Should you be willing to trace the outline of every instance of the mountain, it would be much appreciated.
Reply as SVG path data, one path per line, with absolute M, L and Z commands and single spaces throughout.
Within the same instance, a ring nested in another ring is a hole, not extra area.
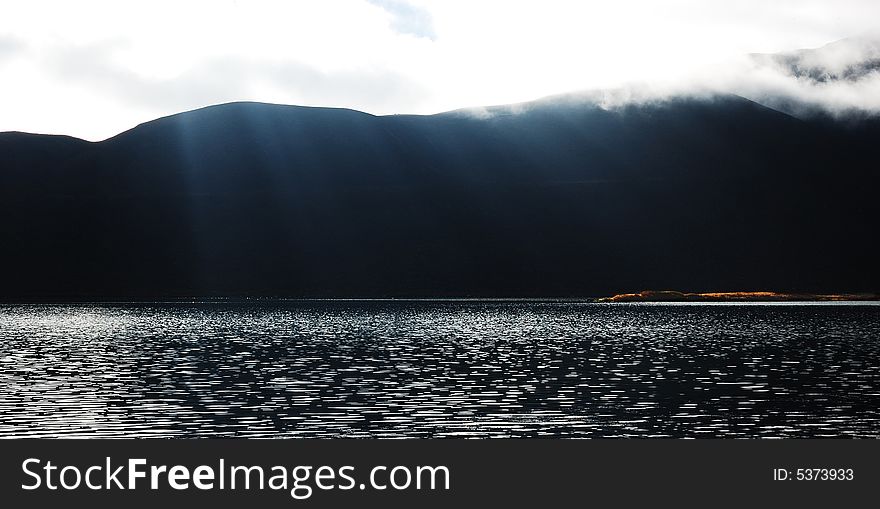
M 842 39 L 816 48 L 769 54 L 751 54 L 750 59 L 754 65 L 751 74 L 755 82 L 748 93 L 748 97 L 774 109 L 803 118 L 812 117 L 833 117 L 861 121 L 875 117 L 880 108 L 880 34 Z
M 785 70 L 786 74 L 813 82 L 827 83 L 839 81 L 855 82 L 868 78 L 880 70 L 880 37 L 871 37 L 863 36 L 844 39 L 830 43 L 818 48 L 806 49 L 770 54 L 755 54 L 751 57 L 762 63 L 774 64 Z
M 876 123 L 798 119 L 739 97 L 683 98 L 605 110 L 574 95 L 521 104 L 427 116 L 374 116 L 352 110 L 242 103 L 220 105 L 158 119 L 96 144 L 63 137 L 0 133 L 0 281 L 0 299 L 17 300 L 215 296 L 357 297 L 420 296 L 595 296 L 652 288 L 675 288 L 693 292 L 769 289 L 788 292 L 874 292 L 880 287 L 875 236 L 880 212 L 875 148 L 880 130 Z

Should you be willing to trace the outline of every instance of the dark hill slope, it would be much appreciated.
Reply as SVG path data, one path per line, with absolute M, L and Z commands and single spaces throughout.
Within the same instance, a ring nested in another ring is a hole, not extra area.
M 875 196 L 879 181 L 871 145 L 879 138 L 876 125 L 798 120 L 738 97 L 679 101 L 607 111 L 567 98 L 492 109 L 481 117 L 460 111 L 431 116 L 374 116 L 349 110 L 239 103 L 217 106 L 152 121 L 106 141 L 73 149 L 49 147 L 58 140 L 46 138 L 46 160 L 30 159 L 25 172 L 7 168 L 22 168 L 19 144 L 0 145 L 0 178 L 3 298 L 148 297 L 191 295 L 350 296 L 586 296 L 649 288 L 674 288 L 694 291 L 766 289 L 819 292 L 875 291 L 880 285 L 873 234 L 880 212 Z

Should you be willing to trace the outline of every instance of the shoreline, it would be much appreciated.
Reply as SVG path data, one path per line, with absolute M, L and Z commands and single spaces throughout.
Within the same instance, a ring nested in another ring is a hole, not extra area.
M 0 299 L 0 306 L 43 305 L 160 305 L 168 304 L 187 305 L 294 303 L 448 303 L 578 303 L 582 304 L 599 303 L 796 303 L 837 303 L 880 302 L 880 294 L 870 293 L 847 293 L 825 294 L 776 292 L 763 291 L 747 292 L 692 292 L 643 290 L 637 293 L 624 293 L 601 297 L 512 297 L 508 296 L 496 297 L 297 297 L 196 297 L 110 298 L 49 298 Z
M 637 293 L 625 293 L 597 299 L 597 302 L 851 302 L 874 301 L 880 300 L 880 294 L 870 293 L 849 293 L 827 294 L 763 291 L 735 292 L 706 292 L 702 293 L 667 290 L 660 291 L 652 290 L 644 290 Z

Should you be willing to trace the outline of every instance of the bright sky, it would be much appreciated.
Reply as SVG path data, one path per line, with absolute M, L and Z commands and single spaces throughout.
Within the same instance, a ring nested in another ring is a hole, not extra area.
M 811 47 L 876 30 L 880 21 L 880 2 L 873 0 L 628 0 L 578 1 L 544 0 L 103 0 L 0 0 L 0 129 L 69 134 L 93 140 L 102 139 L 156 117 L 227 101 L 248 100 L 294 104 L 348 107 L 374 113 L 431 113 L 460 107 L 517 102 L 568 91 L 619 86 L 630 82 L 683 80 L 693 72 L 751 52 L 772 52 Z

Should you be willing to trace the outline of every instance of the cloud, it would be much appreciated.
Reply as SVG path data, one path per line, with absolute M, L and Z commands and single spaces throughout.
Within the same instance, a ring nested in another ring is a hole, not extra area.
M 80 85 L 93 91 L 114 97 L 120 102 L 150 111 L 159 111 L 169 114 L 203 105 L 246 100 L 344 107 L 353 103 L 367 110 L 384 110 L 394 107 L 413 107 L 426 93 L 419 84 L 396 72 L 378 68 L 323 70 L 300 62 L 230 56 L 221 56 L 202 61 L 175 76 L 166 78 L 142 75 L 133 71 L 114 57 L 131 46 L 124 38 L 84 46 L 61 48 L 50 52 L 42 67 L 69 86 Z
M 16 38 L 0 36 L 0 65 L 6 60 L 10 59 L 20 54 L 25 47 L 24 43 Z
M 577 90 L 608 90 L 597 100 L 609 107 L 621 102 L 636 102 L 704 89 L 723 90 L 757 98 L 780 93 L 845 110 L 848 105 L 870 106 L 876 96 L 870 67 L 853 72 L 829 68 L 829 79 L 809 79 L 815 72 L 788 74 L 775 62 L 760 64 L 745 55 L 814 47 L 877 27 L 880 5 L 876 0 L 667 0 L 583 0 L 295 0 L 129 0 L 7 0 L 0 18 L 0 129 L 69 134 L 97 140 L 159 116 L 227 101 L 244 100 L 353 108 L 375 114 L 440 112 L 471 106 L 514 103 Z
M 367 0 L 369 3 L 382 8 L 391 16 L 391 27 L 397 32 L 403 34 L 412 35 L 429 39 L 434 41 L 437 37 L 431 12 L 426 9 L 415 5 L 405 0 Z
M 591 104 L 612 110 L 627 106 L 662 102 L 679 97 L 694 97 L 707 98 L 719 95 L 736 94 L 777 110 L 799 117 L 809 117 L 821 112 L 840 117 L 880 116 L 880 36 L 861 36 L 840 40 L 817 48 L 766 54 L 744 54 L 664 80 L 630 82 L 621 86 L 598 89 L 591 89 L 545 98 L 553 103 L 576 102 Z M 515 113 L 524 109 L 520 104 L 509 107 L 489 109 L 472 108 L 466 111 L 478 117 L 490 116 L 494 112 Z
M 747 55 L 735 61 L 728 71 L 704 79 L 706 86 L 718 91 L 736 93 L 766 105 L 798 116 L 809 115 L 817 111 L 823 111 L 834 115 L 855 114 L 880 115 L 880 38 L 873 36 L 860 36 L 837 41 L 817 48 L 769 54 L 759 54 Z
M 800 78 L 804 78 L 814 82 L 827 82 L 844 80 L 855 81 L 860 79 L 880 68 L 880 38 L 861 36 L 834 42 L 816 49 L 791 51 L 772 55 L 752 55 L 755 61 L 765 65 L 775 65 L 788 74 Z

